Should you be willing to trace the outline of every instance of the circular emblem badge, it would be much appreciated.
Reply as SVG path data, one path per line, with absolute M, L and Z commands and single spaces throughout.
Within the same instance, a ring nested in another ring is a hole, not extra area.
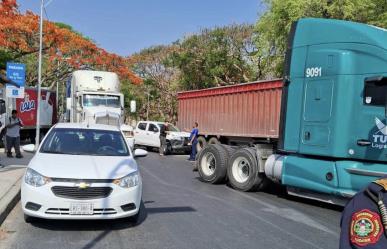
M 381 222 L 380 217 L 378 214 L 367 209 L 365 209 L 353 214 L 351 224 L 350 237 L 353 244 L 360 246 L 365 246 L 369 244 L 373 244 L 378 241 L 382 233 L 383 228 Z

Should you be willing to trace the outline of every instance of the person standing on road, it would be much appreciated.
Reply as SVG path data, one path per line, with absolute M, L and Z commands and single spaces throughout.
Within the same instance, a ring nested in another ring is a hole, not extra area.
M 16 110 L 12 110 L 11 117 L 7 120 L 6 131 L 6 141 L 7 153 L 7 157 L 12 157 L 12 147 L 14 147 L 16 155 L 17 158 L 21 158 L 23 157 L 20 151 L 20 130 L 23 125 L 22 121 L 17 117 L 17 112 Z
M 159 150 L 160 156 L 164 156 L 165 154 L 167 144 L 166 137 L 168 130 L 169 123 L 167 122 L 163 125 L 161 125 L 160 130 L 160 145 Z
M 199 123 L 195 122 L 192 130 L 190 136 L 190 140 L 189 144 L 191 145 L 191 152 L 190 156 L 188 160 L 191 161 L 195 161 L 196 159 L 196 153 L 197 153 L 196 149 L 198 140 L 197 139 L 199 132 L 198 128 L 198 124 Z

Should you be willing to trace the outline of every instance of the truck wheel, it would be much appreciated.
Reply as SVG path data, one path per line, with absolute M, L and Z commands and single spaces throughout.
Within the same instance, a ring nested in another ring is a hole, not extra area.
M 198 141 L 197 144 L 197 152 L 199 152 L 207 145 L 207 141 L 206 141 L 205 137 L 201 136 L 199 136 L 197 140 Z
M 227 170 L 227 158 L 228 160 L 227 152 L 222 146 L 218 145 L 209 145 L 204 148 L 200 153 L 197 161 L 197 165 L 198 171 L 200 176 L 203 181 L 215 184 L 220 182 L 224 180 L 226 176 Z
M 222 144 L 221 146 L 227 151 L 228 156 L 229 160 L 233 154 L 236 150 L 235 147 L 234 147 L 227 145 Z
M 209 139 L 208 144 L 220 144 L 219 140 L 215 137 L 213 137 Z
M 262 185 L 264 181 L 264 177 L 259 174 L 258 163 L 254 154 L 254 151 L 248 148 L 244 148 L 238 150 L 234 152 L 229 161 L 227 171 L 227 175 L 231 186 L 237 190 L 246 191 L 250 191 L 258 189 Z

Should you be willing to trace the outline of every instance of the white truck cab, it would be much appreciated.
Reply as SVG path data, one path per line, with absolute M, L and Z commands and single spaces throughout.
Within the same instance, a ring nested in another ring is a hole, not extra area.
M 148 121 L 139 121 L 134 131 L 135 145 L 151 147 L 160 147 L 160 128 L 166 124 L 164 122 Z M 174 151 L 187 151 L 192 147 L 188 145 L 189 141 L 190 133 L 186 132 L 181 132 L 178 128 L 171 124 L 169 124 L 168 128 L 168 132 L 166 137 L 167 141 L 167 152 L 170 153 Z
M 133 132 L 133 128 L 124 124 L 124 96 L 120 91 L 120 82 L 117 74 L 113 72 L 81 70 L 73 72 L 71 80 L 67 86 L 67 116 L 66 120 L 73 123 L 104 124 L 120 127 L 126 138 L 130 146 L 133 147 L 134 143 Z
M 70 122 L 79 123 L 85 122 L 89 123 L 116 124 L 122 123 L 124 116 L 124 97 L 120 90 L 120 82 L 116 73 L 99 71 L 78 70 L 78 71 L 73 72 L 71 83 L 68 90 L 68 100 L 69 120 Z

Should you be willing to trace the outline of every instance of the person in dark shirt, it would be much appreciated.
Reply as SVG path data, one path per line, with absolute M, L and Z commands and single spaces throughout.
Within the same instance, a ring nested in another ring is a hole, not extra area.
M 168 130 L 169 123 L 167 122 L 163 125 L 161 125 L 160 130 L 160 145 L 159 150 L 160 156 L 164 156 L 166 152 L 167 143 L 166 138 Z
M 197 140 L 199 132 L 198 128 L 198 124 L 199 123 L 195 122 L 192 130 L 190 135 L 190 139 L 191 151 L 190 157 L 187 159 L 190 161 L 195 161 L 196 159 L 197 148 L 196 148 L 198 140 Z
M 341 222 L 340 249 L 358 249 L 362 248 L 367 249 L 378 249 L 387 248 L 387 197 L 387 178 L 382 178 L 369 184 L 366 188 L 355 195 L 347 204 L 342 214 Z

